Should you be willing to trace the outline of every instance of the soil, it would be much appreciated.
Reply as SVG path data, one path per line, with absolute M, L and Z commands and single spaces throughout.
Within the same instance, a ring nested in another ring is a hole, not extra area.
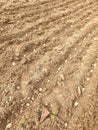
M 98 130 L 98 0 L 0 0 L 0 130 Z

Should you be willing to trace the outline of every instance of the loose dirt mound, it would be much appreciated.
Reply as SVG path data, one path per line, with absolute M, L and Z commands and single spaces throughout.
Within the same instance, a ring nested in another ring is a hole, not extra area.
M 0 130 L 98 130 L 98 0 L 1 0 L 0 3 Z

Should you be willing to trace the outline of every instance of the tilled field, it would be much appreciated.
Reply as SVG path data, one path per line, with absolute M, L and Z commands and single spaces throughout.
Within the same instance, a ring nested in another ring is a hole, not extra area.
M 98 0 L 0 0 L 0 130 L 98 130 Z

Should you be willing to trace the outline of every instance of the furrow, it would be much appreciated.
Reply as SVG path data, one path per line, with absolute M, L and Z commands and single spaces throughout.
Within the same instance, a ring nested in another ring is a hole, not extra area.
M 51 68 L 52 68 L 56 69 L 57 67 L 57 65 L 59 65 L 63 63 L 63 62 L 67 57 L 70 50 L 70 48 L 74 47 L 74 44 L 81 41 L 79 40 L 82 39 L 88 34 L 86 33 L 90 33 L 90 32 L 93 28 L 97 26 L 97 21 L 98 20 L 94 19 L 90 22 L 88 23 L 90 24 L 86 24 L 86 26 L 79 31 L 79 33 L 74 34 L 73 37 L 69 38 L 66 40 L 66 44 L 62 46 L 58 46 L 58 48 L 62 49 L 63 54 L 62 52 L 62 54 L 58 54 L 55 50 L 56 48 L 53 49 L 52 52 L 49 53 L 47 57 L 46 55 L 41 58 L 36 64 L 32 66 L 31 64 L 30 67 L 30 72 L 29 70 L 31 76 L 29 76 L 33 78 L 29 79 L 32 81 L 32 85 L 37 86 L 33 84 L 35 84 L 39 82 L 39 81 L 43 81 L 43 78 L 48 75 L 49 75 L 50 71 L 51 73 Z M 39 71 L 39 68 L 41 64 L 43 64 L 45 65 L 41 67 L 43 68 L 42 71 Z M 44 71 L 43 69 L 45 69 L 45 73 Z M 38 74 L 38 72 L 39 72 L 41 73 Z M 35 68 L 34 70 L 32 69 Z M 33 72 L 33 76 L 32 74 Z M 37 73 L 37 77 L 36 76 Z
M 55 17 L 55 19 L 53 18 L 53 19 L 49 18 L 49 20 L 46 20 L 45 22 L 42 20 L 40 21 L 38 20 L 38 23 L 36 22 L 36 24 L 34 24 L 34 26 L 31 26 L 32 24 L 28 26 L 27 26 L 27 29 L 26 28 L 23 30 L 16 33 L 10 35 L 1 36 L 0 41 L 2 41 L 2 40 L 4 41 L 9 39 L 9 40 L 16 37 L 17 38 L 17 37 L 22 37 L 26 32 L 30 32 L 33 29 L 37 28 L 38 26 L 40 26 L 42 22 L 42 25 L 47 24 L 47 22 L 52 21 L 53 22 L 56 18 L 60 16 Z M 69 12 L 71 13 L 70 11 L 68 12 L 69 13 Z M 62 15 L 60 17 L 62 17 Z M 73 9 L 72 12 L 73 12 Z M 79 9 L 79 7 L 78 8 Z M 67 14 L 66 14 L 67 15 Z M 54 20 L 53 19 L 54 19 Z

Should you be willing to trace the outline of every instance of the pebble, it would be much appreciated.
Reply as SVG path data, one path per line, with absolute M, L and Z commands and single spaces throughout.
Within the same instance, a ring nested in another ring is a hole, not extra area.
M 12 65 L 15 66 L 15 62 L 13 62 Z
M 92 66 L 96 67 L 96 63 Z
M 28 103 L 25 105 L 29 107 L 31 105 Z
M 63 124 L 65 125 L 66 128 L 68 124 L 67 123 Z
M 79 96 L 82 94 L 82 89 L 79 85 L 78 87 L 78 91 L 77 89 Z
M 65 60 L 65 63 L 67 63 L 67 60 Z
M 74 107 L 77 107 L 79 103 L 77 101 L 74 103 Z
M 51 38 L 54 40 L 55 40 L 55 37 Z
M 0 29 L 2 32 L 3 30 L 3 28 Z
M 95 41 L 98 40 L 98 38 L 96 36 L 94 39 Z
M 5 127 L 8 129 L 10 129 L 12 127 L 12 123 L 10 123 Z
M 61 70 L 61 67 L 59 67 L 58 70 Z
M 63 74 L 61 74 L 60 77 L 63 81 L 65 79 Z
M 82 88 L 82 92 L 86 91 L 85 90 L 85 88 Z
M 39 91 L 42 92 L 42 88 L 39 88 Z
M 51 80 L 46 81 L 49 83 L 50 81 Z
M 32 97 L 32 101 L 34 101 L 34 97 Z
M 94 70 L 90 70 L 91 74 L 93 71 Z
M 64 20 L 64 17 L 60 18 L 63 20 Z
M 17 87 L 18 91 L 20 88 L 18 85 Z
M 33 52 L 36 52 L 35 48 L 34 50 L 33 48 Z
M 69 58 L 72 59 L 72 56 L 70 55 L 69 54 Z
M 86 78 L 87 81 L 91 80 L 89 79 L 91 78 Z
M 29 100 L 30 100 L 30 97 L 26 98 Z
M 86 40 L 86 38 L 83 39 Z
M 43 44 L 44 48 L 46 45 L 47 44 Z
M 59 53 L 63 55 L 63 52 L 62 51 Z
M 79 43 L 80 46 L 82 43 Z

